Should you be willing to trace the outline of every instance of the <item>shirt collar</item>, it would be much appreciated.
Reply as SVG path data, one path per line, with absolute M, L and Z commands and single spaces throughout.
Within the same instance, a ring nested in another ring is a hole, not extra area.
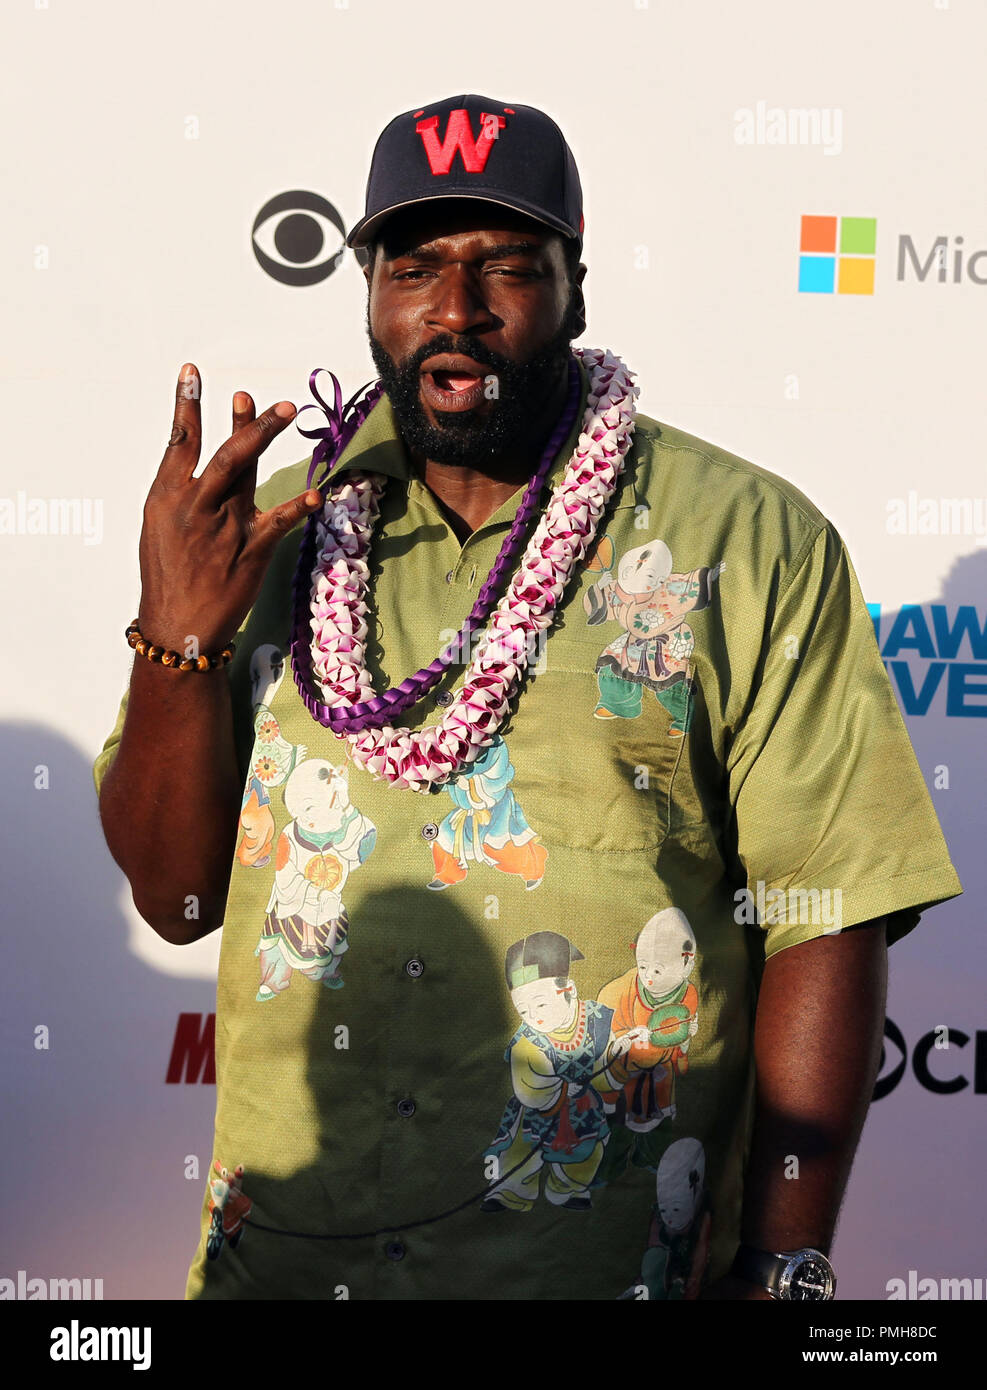
M 343 472 L 357 470 L 384 474 L 410 484 L 415 478 L 400 432 L 390 399 L 385 392 L 380 398 L 342 452 L 330 475 L 334 480 Z M 587 400 L 589 381 L 587 372 L 580 361 L 580 399 L 575 421 L 569 435 L 560 448 L 551 466 L 542 490 L 542 506 L 546 505 L 552 490 L 561 481 L 580 434 Z M 612 505 L 614 510 L 636 506 L 639 501 L 632 478 L 618 485 L 618 496 Z M 518 505 L 524 491 L 515 494 Z M 501 524 L 509 525 L 513 518 L 506 518 Z M 496 515 L 491 521 L 500 520 Z

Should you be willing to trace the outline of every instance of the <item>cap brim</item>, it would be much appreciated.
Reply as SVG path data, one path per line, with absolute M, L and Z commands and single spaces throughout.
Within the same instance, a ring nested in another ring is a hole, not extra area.
M 467 192 L 457 192 L 447 191 L 406 200 L 395 204 L 359 221 L 346 237 L 346 245 L 354 249 L 362 247 L 372 240 L 376 231 L 393 215 L 404 208 L 427 202 L 457 200 L 489 202 L 520 212 L 547 226 L 569 238 L 579 240 L 579 234 L 575 229 L 561 220 L 534 208 L 521 199 L 471 190 Z

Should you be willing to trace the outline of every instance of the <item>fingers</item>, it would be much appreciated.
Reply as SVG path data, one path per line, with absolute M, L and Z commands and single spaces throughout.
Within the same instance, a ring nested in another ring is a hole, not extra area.
M 322 496 L 318 489 L 313 488 L 299 495 L 290 501 L 280 504 L 255 518 L 253 537 L 254 544 L 261 549 L 271 548 L 309 514 L 320 509 L 322 505 Z
M 232 425 L 234 434 L 246 425 L 255 419 L 255 410 L 254 403 L 250 395 L 244 392 L 235 392 L 233 399 L 233 412 Z
M 255 406 L 251 397 L 247 392 L 237 391 L 233 397 L 232 423 L 234 435 L 255 420 Z M 257 460 L 255 456 L 253 462 L 240 473 L 230 490 L 229 496 L 243 496 L 252 505 L 256 484 Z
M 201 410 L 200 403 L 202 386 L 200 374 L 193 363 L 185 363 L 180 371 L 176 388 L 175 403 L 172 431 L 158 474 L 158 479 L 172 484 L 184 481 L 191 477 L 198 463 L 201 444 Z
M 206 505 L 215 504 L 231 493 L 243 473 L 250 467 L 255 465 L 258 458 L 296 415 L 294 404 L 284 401 L 272 407 L 255 419 L 245 421 L 217 451 L 198 479 L 200 486 L 199 499 Z

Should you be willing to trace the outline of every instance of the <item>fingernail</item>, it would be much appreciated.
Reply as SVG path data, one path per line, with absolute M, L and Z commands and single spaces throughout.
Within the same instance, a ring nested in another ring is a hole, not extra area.
M 248 398 L 245 394 L 237 392 L 235 396 L 234 401 L 234 406 L 237 413 L 244 413 L 248 408 Z
M 185 364 L 180 375 L 180 395 L 187 400 L 199 400 L 201 393 L 201 382 L 197 371 L 193 364 Z
M 282 418 L 291 418 L 295 413 L 295 408 L 293 404 L 285 401 L 277 404 L 274 409 L 274 413 Z

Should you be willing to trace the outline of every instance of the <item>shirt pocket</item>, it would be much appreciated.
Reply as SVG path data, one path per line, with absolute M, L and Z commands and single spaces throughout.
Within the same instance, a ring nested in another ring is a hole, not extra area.
M 515 773 L 513 789 L 532 829 L 546 842 L 574 849 L 610 852 L 658 851 L 672 824 L 672 791 L 686 738 L 671 731 L 676 717 L 647 686 L 610 688 L 605 697 L 622 708 L 622 715 L 598 715 L 602 692 L 594 667 L 602 645 L 598 639 L 582 670 L 572 669 L 574 653 L 560 647 L 557 660 L 549 647 L 544 669 L 528 678 L 515 711 L 503 732 Z

